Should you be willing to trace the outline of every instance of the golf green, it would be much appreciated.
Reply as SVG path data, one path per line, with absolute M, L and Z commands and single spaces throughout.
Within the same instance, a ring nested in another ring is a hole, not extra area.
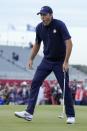
M 62 106 L 55 106 L 49 105 L 51 106 L 45 105 L 37 106 L 35 110 L 35 113 L 32 121 L 27 121 L 23 119 L 18 118 L 14 116 L 14 112 L 17 111 L 22 111 L 26 109 L 26 106 L 22 105 L 6 105 L 4 106 L 0 106 L 0 131 L 87 131 L 87 106 L 75 106 L 76 116 L 76 123 L 74 124 L 66 124 L 66 117 L 63 119 L 59 119 L 58 116 L 61 112 L 62 110 Z

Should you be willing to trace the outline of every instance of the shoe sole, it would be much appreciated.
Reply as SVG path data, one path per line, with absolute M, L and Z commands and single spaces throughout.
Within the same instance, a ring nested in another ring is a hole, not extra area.
M 75 122 L 70 123 L 72 122 L 67 122 L 67 124 L 75 124 Z

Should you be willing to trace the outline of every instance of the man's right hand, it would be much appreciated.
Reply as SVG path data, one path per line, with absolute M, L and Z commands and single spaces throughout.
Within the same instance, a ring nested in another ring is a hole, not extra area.
M 30 58 L 28 66 L 30 69 L 34 69 L 32 67 L 33 63 L 33 59 L 32 61 Z
M 28 64 L 28 68 L 33 69 L 32 67 L 33 63 L 33 61 L 38 52 L 40 48 L 40 44 L 35 43 L 33 46 L 32 50 Z

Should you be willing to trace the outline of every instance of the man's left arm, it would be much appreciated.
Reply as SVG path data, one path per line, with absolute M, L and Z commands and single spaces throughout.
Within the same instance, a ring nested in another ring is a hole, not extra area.
M 63 71 L 67 71 L 69 67 L 69 59 L 71 54 L 72 48 L 72 40 L 70 39 L 66 40 L 65 41 L 66 48 L 66 52 L 65 59 L 63 65 Z

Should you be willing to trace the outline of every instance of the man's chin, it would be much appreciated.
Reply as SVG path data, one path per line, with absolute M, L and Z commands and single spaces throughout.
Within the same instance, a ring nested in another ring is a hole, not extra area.
M 48 26 L 50 24 L 43 22 L 44 26 Z

